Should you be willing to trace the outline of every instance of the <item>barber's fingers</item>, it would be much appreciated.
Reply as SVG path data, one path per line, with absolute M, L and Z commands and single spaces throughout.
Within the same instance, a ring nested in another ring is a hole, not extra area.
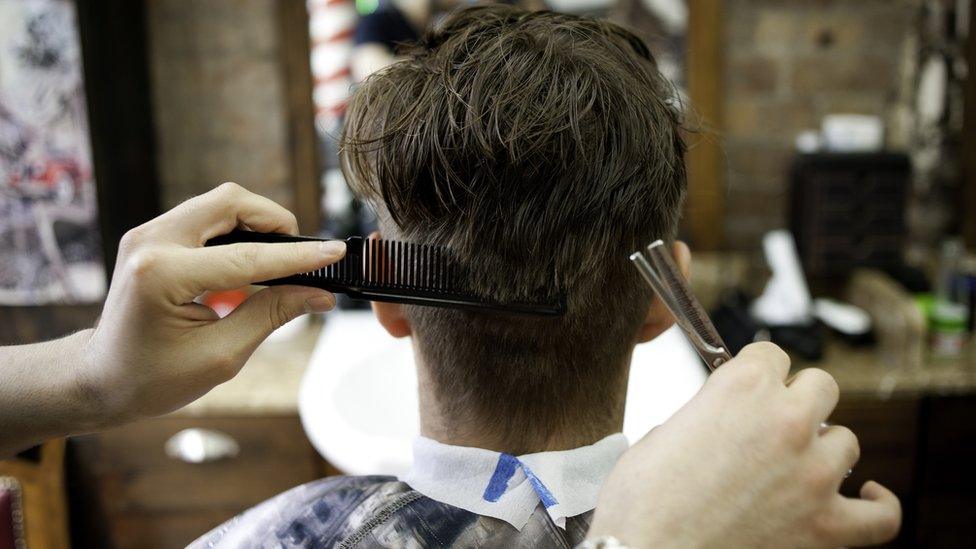
M 848 428 L 838 425 L 831 425 L 822 431 L 819 437 L 818 444 L 821 451 L 822 460 L 829 465 L 836 474 L 836 486 L 838 487 L 849 471 L 853 469 L 860 457 L 860 446 L 856 435 Z
M 202 248 L 186 249 L 175 255 L 180 258 L 181 266 L 176 272 L 181 281 L 184 294 L 180 297 L 190 299 L 207 291 L 232 289 L 258 282 L 315 270 L 336 262 L 345 256 L 345 243 L 341 241 L 278 243 L 240 243 Z
M 815 368 L 806 368 L 797 373 L 789 382 L 789 392 L 796 400 L 800 408 L 810 412 L 811 429 L 813 429 L 828 418 L 835 408 L 838 402 L 840 393 L 838 384 L 830 374 L 823 370 Z
M 234 183 L 225 183 L 214 189 L 186 201 L 146 225 L 146 230 L 163 239 L 190 247 L 202 246 L 208 239 L 229 232 L 240 225 L 255 231 L 299 234 L 295 216 L 285 208 L 269 199 L 253 193 Z
M 875 545 L 889 541 L 896 536 L 901 524 L 901 507 L 897 496 L 879 483 L 869 481 L 862 486 L 860 499 L 837 496 L 830 515 L 829 527 L 833 533 L 831 542 L 836 546 L 858 546 Z
M 230 369 L 224 377 L 232 377 L 261 342 L 276 329 L 303 314 L 331 310 L 335 305 L 335 297 L 331 293 L 315 288 L 285 285 L 265 288 L 252 295 L 227 316 L 207 326 L 206 330 L 211 332 L 206 336 L 232 347 L 228 356 L 241 357 L 227 365 Z
M 768 377 L 782 383 L 788 375 L 790 367 L 790 358 L 781 348 L 770 342 L 757 342 L 746 346 L 728 363 L 724 365 L 713 375 L 717 375 L 725 370 L 740 369 L 745 368 L 752 369 L 760 375 Z

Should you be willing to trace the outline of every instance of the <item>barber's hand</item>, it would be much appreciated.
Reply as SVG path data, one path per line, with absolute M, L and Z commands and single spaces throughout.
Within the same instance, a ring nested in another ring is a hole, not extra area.
M 296 218 L 282 206 L 227 182 L 209 193 L 193 198 L 161 216 L 128 232 L 121 241 L 117 263 L 101 318 L 84 347 L 83 364 L 78 373 L 80 392 L 98 408 L 92 416 L 108 424 L 165 413 L 183 406 L 236 375 L 258 344 L 275 329 L 303 313 L 329 311 L 335 304 L 334 296 L 320 289 L 294 286 L 269 287 L 256 292 L 223 320 L 211 309 L 193 301 L 207 290 L 229 290 L 260 281 L 317 269 L 341 259 L 346 250 L 343 242 L 245 243 L 203 248 L 205 241 L 240 226 L 256 231 L 297 234 Z
M 653 430 L 624 455 L 605 484 L 589 536 L 611 535 L 632 547 L 833 547 L 878 544 L 892 539 L 900 528 L 901 508 L 894 494 L 874 481 L 863 484 L 860 500 L 843 497 L 837 492 L 846 474 L 859 458 L 859 446 L 853 432 L 841 426 L 820 427 L 838 403 L 838 386 L 829 374 L 819 369 L 802 370 L 787 384 L 789 359 L 783 351 L 768 342 L 750 345 L 712 375 L 699 393 L 667 422 Z

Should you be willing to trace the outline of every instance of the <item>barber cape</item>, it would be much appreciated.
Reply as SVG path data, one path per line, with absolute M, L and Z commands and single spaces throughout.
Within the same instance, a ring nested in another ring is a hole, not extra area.
M 592 445 L 571 450 L 517 456 L 475 448 L 452 446 L 421 438 L 414 445 L 415 466 L 400 480 L 388 476 L 332 477 L 302 485 L 270 499 L 215 528 L 191 544 L 190 548 L 237 547 L 572 547 L 584 540 L 602 483 L 628 444 L 624 436 L 616 433 Z
M 414 463 L 412 469 L 400 479 L 417 491 L 434 500 L 479 514 L 504 520 L 520 531 L 540 504 L 556 525 L 565 530 L 566 519 L 593 510 L 604 481 L 617 461 L 629 446 L 623 434 L 613 434 L 592 445 L 565 451 L 542 452 L 517 456 L 476 448 L 446 445 L 420 436 L 413 445 Z

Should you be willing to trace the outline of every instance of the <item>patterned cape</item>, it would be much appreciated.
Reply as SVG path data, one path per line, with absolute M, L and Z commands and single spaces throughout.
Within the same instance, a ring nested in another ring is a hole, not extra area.
M 528 548 L 543 547 L 572 548 L 583 540 L 589 527 L 592 512 L 567 519 L 565 531 L 556 526 L 540 504 L 521 532 L 505 521 L 480 515 L 427 498 L 406 484 L 388 476 L 364 476 L 359 477 L 331 477 L 299 486 L 264 502 L 219 526 L 191 544 L 193 549 L 214 547 L 273 548 L 310 547 L 371 548 L 482 547 Z

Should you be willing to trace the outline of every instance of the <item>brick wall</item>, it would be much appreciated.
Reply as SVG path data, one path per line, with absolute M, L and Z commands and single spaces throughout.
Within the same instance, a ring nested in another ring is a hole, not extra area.
M 911 86 L 905 82 L 914 49 L 918 2 L 911 0 L 726 0 L 725 97 L 724 147 L 727 155 L 726 241 L 732 248 L 755 249 L 763 232 L 786 225 L 787 171 L 793 152 L 794 136 L 804 129 L 819 128 L 821 117 L 834 111 L 881 115 L 887 121 L 889 146 L 903 149 L 906 143 L 900 115 L 910 97 Z
M 727 159 L 726 241 L 731 248 L 755 249 L 763 232 L 786 225 L 787 173 L 796 133 L 818 127 L 822 116 L 835 111 L 883 115 L 888 123 L 888 143 L 896 148 L 905 148 L 898 113 L 910 99 L 910 76 L 905 82 L 913 49 L 919 0 L 725 0 L 725 92 L 723 146 Z M 210 0 L 201 3 L 182 0 L 148 0 L 150 62 L 163 207 L 168 207 L 230 179 L 294 208 L 291 186 L 286 111 L 274 0 Z
M 274 0 L 208 0 L 202 3 L 179 0 L 148 0 L 149 58 L 161 193 L 164 208 L 169 208 L 190 196 L 204 192 L 224 181 L 232 180 L 290 207 L 294 207 L 291 187 L 286 108 Z

